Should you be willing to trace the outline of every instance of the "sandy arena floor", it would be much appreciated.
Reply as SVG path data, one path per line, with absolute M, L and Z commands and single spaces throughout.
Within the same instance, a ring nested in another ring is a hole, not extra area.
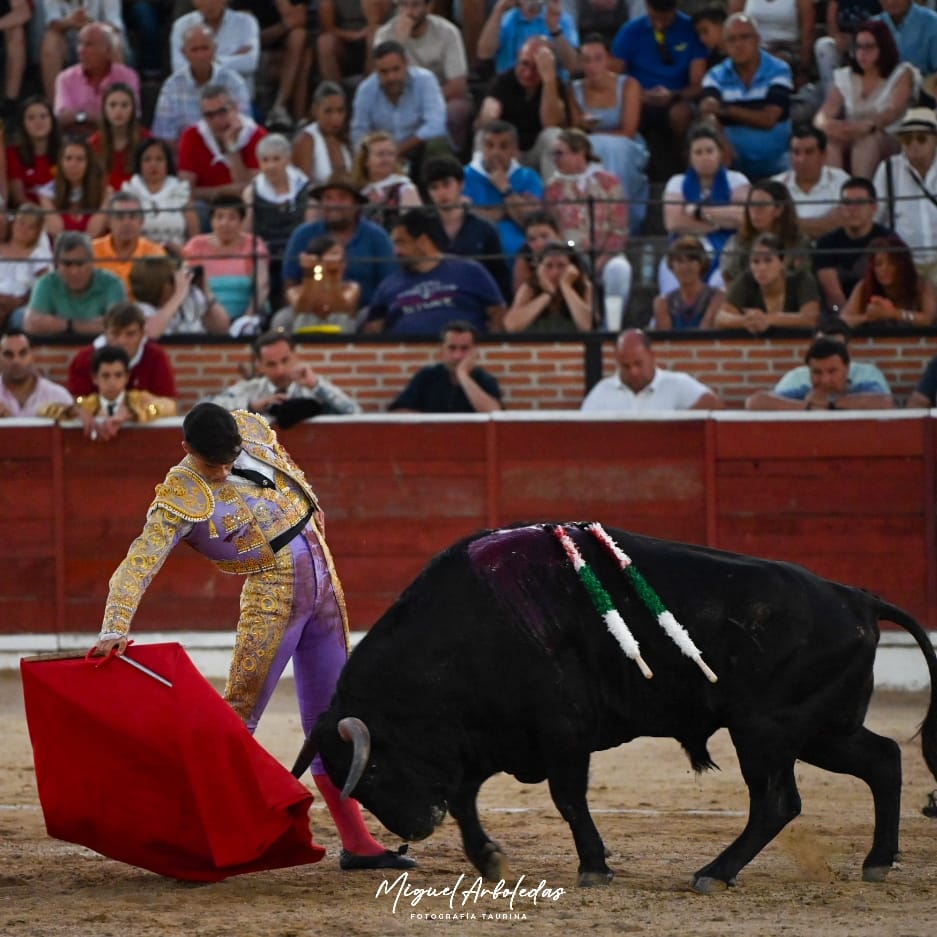
M 463 857 L 456 827 L 449 821 L 432 838 L 411 848 L 421 865 L 407 877 L 411 888 L 458 888 L 457 899 L 426 898 L 412 906 L 412 898 L 377 892 L 382 883 L 393 884 L 391 873 L 338 871 L 336 834 L 318 801 L 311 812 L 316 838 L 330 853 L 317 865 L 238 877 L 212 886 L 181 884 L 104 858 L 88 850 L 47 837 L 39 810 L 18 674 L 0 672 L 0 718 L 5 729 L 0 762 L 0 936 L 15 937 L 153 937 L 178 933 L 206 937 L 297 937 L 330 935 L 453 934 L 557 934 L 732 935 L 736 937 L 932 937 L 937 931 L 937 822 L 920 814 L 927 792 L 937 786 L 924 766 L 918 741 L 911 739 L 927 705 L 923 695 L 881 694 L 874 699 L 869 727 L 899 740 L 904 753 L 903 862 L 884 885 L 863 884 L 859 868 L 871 839 L 872 801 L 861 782 L 797 765 L 805 812 L 741 874 L 738 887 L 707 898 L 688 889 L 688 878 L 739 832 L 748 801 L 726 733 L 715 736 L 711 749 L 722 770 L 695 778 L 675 741 L 646 739 L 594 757 L 590 802 L 618 875 L 608 889 L 573 889 L 576 865 L 569 830 L 557 814 L 544 785 L 524 786 L 503 775 L 491 780 L 482 791 L 481 812 L 485 825 L 511 856 L 513 874 L 523 888 L 543 883 L 558 894 L 554 900 L 504 897 L 474 896 L 475 874 Z M 291 763 L 301 741 L 290 685 L 282 686 L 259 729 L 258 739 L 285 764 Z

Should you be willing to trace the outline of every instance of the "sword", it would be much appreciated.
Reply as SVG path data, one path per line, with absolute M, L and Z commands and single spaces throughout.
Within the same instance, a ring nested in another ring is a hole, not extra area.
M 168 680 L 151 669 L 125 655 L 118 655 L 117 659 L 122 661 L 161 683 L 167 687 L 172 688 L 173 684 Z

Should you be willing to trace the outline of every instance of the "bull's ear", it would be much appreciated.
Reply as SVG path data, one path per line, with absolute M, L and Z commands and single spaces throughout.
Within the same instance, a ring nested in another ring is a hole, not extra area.
M 313 739 L 311 732 L 306 739 L 302 748 L 291 770 L 292 776 L 299 778 L 307 770 L 318 753 L 317 746 Z

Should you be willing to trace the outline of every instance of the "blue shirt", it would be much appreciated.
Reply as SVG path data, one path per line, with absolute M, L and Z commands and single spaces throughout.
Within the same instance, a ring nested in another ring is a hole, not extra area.
M 438 80 L 428 69 L 410 65 L 401 98 L 394 105 L 382 90 L 376 71 L 360 82 L 354 96 L 350 132 L 353 145 L 356 149 L 361 140 L 367 133 L 378 130 L 388 131 L 398 144 L 411 137 L 427 140 L 447 136 L 446 106 Z
M 473 206 L 484 207 L 500 206 L 504 204 L 504 198 L 498 189 L 483 172 L 470 163 L 465 169 L 465 183 L 463 192 Z M 531 168 L 515 164 L 508 174 L 508 179 L 511 189 L 518 194 L 531 194 L 542 201 L 544 191 L 543 183 L 539 174 Z M 506 215 L 496 223 L 504 254 L 508 255 L 508 262 L 513 264 L 513 258 L 524 242 L 523 232 L 511 218 Z
M 792 73 L 788 64 L 762 50 L 759 65 L 749 87 L 742 81 L 730 57 L 708 71 L 703 79 L 702 98 L 714 97 L 724 104 L 756 109 L 769 105 L 781 107 L 781 118 L 771 129 L 761 129 L 734 123 L 729 118 L 722 118 L 726 134 L 736 151 L 736 160 L 732 166 L 755 180 L 788 169 L 788 147 L 791 135 L 790 102 L 793 91 Z
M 884 393 L 882 388 L 876 381 L 864 381 L 854 382 L 849 378 L 845 392 L 846 396 L 857 394 L 874 393 Z M 810 380 L 799 386 L 777 392 L 779 396 L 793 400 L 804 400 L 813 389 Z
M 365 219 L 359 219 L 354 233 L 345 247 L 347 270 L 346 277 L 360 284 L 362 305 L 368 305 L 378 285 L 396 268 L 393 246 L 387 233 L 379 226 Z M 287 244 L 282 271 L 284 281 L 300 282 L 302 278 L 302 270 L 299 264 L 299 254 L 307 250 L 309 244 L 317 238 L 329 233 L 323 221 L 302 224 L 294 230 Z
M 539 36 L 549 37 L 549 30 L 546 21 L 544 8 L 533 20 L 527 20 L 515 6 L 502 17 L 498 47 L 495 58 L 495 71 L 501 72 L 514 67 L 520 49 L 528 39 Z M 579 38 L 575 20 L 565 9 L 560 16 L 559 27 L 566 39 L 573 48 L 579 48 Z M 566 74 L 560 65 L 556 70 L 561 74 Z
M 913 2 L 899 29 L 889 15 L 883 12 L 877 18 L 886 23 L 895 36 L 900 54 L 901 60 L 911 62 L 924 76 L 937 72 L 937 13 Z
M 625 23 L 616 34 L 610 53 L 626 63 L 626 72 L 633 77 L 646 89 L 661 86 L 672 91 L 678 91 L 688 86 L 691 63 L 695 60 L 706 60 L 708 52 L 699 39 L 689 15 L 678 11 L 676 18 L 664 34 L 665 42 L 673 60 L 671 64 L 665 64 L 649 17 L 643 16 Z
M 503 305 L 503 300 L 496 284 L 488 272 L 474 260 L 446 257 L 429 272 L 422 272 L 400 269 L 382 282 L 372 298 L 367 321 L 384 321 L 384 333 L 399 335 L 438 335 L 449 322 L 458 319 L 468 321 L 480 332 L 488 332 L 488 308 Z

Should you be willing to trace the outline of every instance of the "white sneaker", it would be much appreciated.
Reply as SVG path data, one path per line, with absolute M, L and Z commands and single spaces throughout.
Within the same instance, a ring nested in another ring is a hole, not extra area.
M 274 126 L 290 129 L 295 125 L 293 119 L 284 106 L 280 105 L 274 105 L 267 114 L 265 122 L 268 127 Z

